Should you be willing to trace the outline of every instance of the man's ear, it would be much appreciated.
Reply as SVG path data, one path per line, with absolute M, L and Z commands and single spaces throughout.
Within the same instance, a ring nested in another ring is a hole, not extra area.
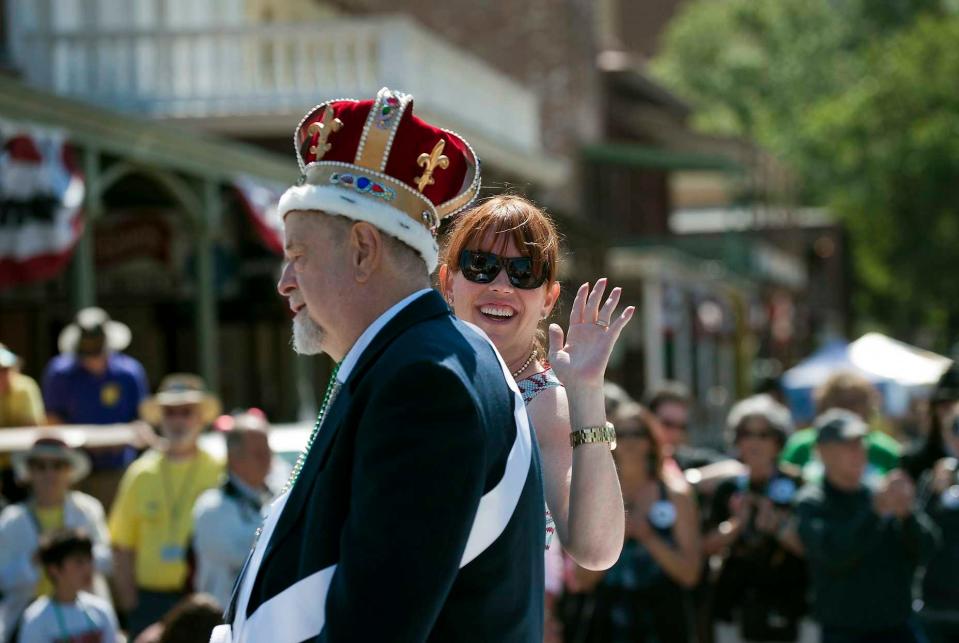
M 381 264 L 385 250 L 382 234 L 374 225 L 361 221 L 351 226 L 349 237 L 349 248 L 350 260 L 356 281 L 360 283 L 366 283 Z

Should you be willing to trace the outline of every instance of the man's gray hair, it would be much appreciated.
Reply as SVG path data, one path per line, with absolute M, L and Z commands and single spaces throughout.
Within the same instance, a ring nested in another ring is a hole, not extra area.
M 225 440 L 228 455 L 236 452 L 243 447 L 245 437 L 251 433 L 260 433 L 267 434 L 269 431 L 269 424 L 264 415 L 260 412 L 243 411 L 231 414 L 232 424 L 225 432 Z

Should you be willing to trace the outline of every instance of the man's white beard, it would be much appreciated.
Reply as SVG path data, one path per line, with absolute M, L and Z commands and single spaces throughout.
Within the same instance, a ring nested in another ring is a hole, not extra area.
M 298 354 L 305 355 L 315 355 L 323 352 L 322 343 L 325 334 L 318 324 L 310 318 L 306 309 L 304 308 L 297 313 L 293 321 L 293 348 Z

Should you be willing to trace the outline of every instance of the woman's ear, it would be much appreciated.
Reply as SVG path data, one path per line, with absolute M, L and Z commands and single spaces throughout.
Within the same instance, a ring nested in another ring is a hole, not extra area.
M 450 273 L 447 265 L 445 263 L 440 265 L 438 274 L 439 280 L 439 289 L 441 294 L 448 303 L 452 306 L 452 296 L 450 280 Z
M 541 319 L 547 319 L 558 301 L 561 291 L 560 282 L 556 281 L 547 286 L 547 291 L 542 310 Z

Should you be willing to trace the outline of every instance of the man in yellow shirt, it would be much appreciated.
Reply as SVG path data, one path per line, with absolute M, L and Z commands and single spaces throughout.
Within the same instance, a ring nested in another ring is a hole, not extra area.
M 0 427 L 36 426 L 44 423 L 45 418 L 42 397 L 37 383 L 31 378 L 19 372 L 20 362 L 19 357 L 2 344 L 0 344 Z
M 194 375 L 174 374 L 164 378 L 156 395 L 144 401 L 140 407 L 140 418 L 161 429 L 162 445 L 143 454 L 124 474 L 110 515 L 109 526 L 114 550 L 118 608 L 127 614 L 131 639 L 160 618 L 184 596 L 188 577 L 187 550 L 193 529 L 192 508 L 198 496 L 205 490 L 217 486 L 223 473 L 223 464 L 197 446 L 197 440 L 203 428 L 219 414 L 220 404 L 216 397 L 207 392 L 203 380 Z

